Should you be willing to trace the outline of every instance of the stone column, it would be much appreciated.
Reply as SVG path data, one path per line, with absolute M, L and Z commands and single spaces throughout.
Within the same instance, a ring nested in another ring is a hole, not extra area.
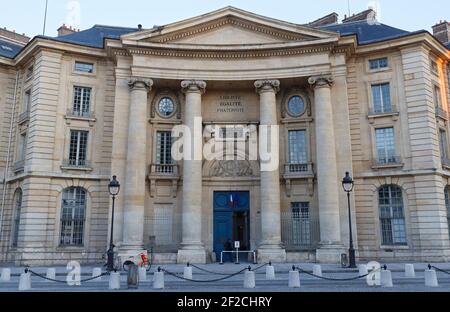
M 338 179 L 335 140 L 333 118 L 333 109 L 331 101 L 331 87 L 333 82 L 333 78 L 329 76 L 321 77 L 310 77 L 309 82 L 314 89 L 315 117 L 316 137 L 317 171 L 319 211 L 320 231 L 321 240 L 319 249 L 317 251 L 317 262 L 338 263 L 340 260 L 340 254 L 344 252 L 344 247 L 341 242 L 340 223 L 339 195 L 338 193 L 340 180 Z
M 203 148 L 202 139 L 202 95 L 205 91 L 207 84 L 203 81 L 184 81 L 180 84 L 185 95 L 185 125 L 191 132 L 190 142 L 184 140 L 185 144 L 189 144 L 192 152 L 188 155 L 184 154 L 183 169 L 183 180 L 182 213 L 182 237 L 181 249 L 179 250 L 177 259 L 178 263 L 193 263 L 202 264 L 206 263 L 206 254 L 204 246 L 202 242 L 202 152 Z
M 265 161 L 261 158 L 261 176 L 260 180 L 261 188 L 261 203 L 261 241 L 258 250 L 258 261 L 263 262 L 286 262 L 286 253 L 281 242 L 280 180 L 279 161 L 279 137 L 277 137 L 275 142 L 270 142 L 270 144 L 266 141 L 270 136 L 271 130 L 279 134 L 276 104 L 276 95 L 280 87 L 280 82 L 277 80 L 262 80 L 255 82 L 256 91 L 260 96 L 260 123 L 259 144 L 260 150 L 267 145 L 266 151 L 270 153 L 274 166 L 265 166 Z M 267 126 L 267 136 L 262 135 Z
M 122 259 L 136 254 L 143 251 L 144 222 L 145 206 L 145 198 L 147 155 L 147 143 L 148 105 L 148 94 L 154 82 L 150 79 L 132 78 L 129 83 L 131 95 L 129 113 L 127 154 L 126 173 L 124 189 L 123 193 L 124 201 L 123 241 L 120 247 L 120 255 Z

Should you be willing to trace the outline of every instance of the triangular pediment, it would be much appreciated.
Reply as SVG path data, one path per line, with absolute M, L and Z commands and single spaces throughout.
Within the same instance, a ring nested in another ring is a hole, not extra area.
M 285 42 L 300 41 L 313 41 L 318 39 L 335 38 L 339 36 L 338 34 L 307 27 L 270 18 L 258 15 L 232 7 L 228 7 L 220 10 L 179 22 L 122 36 L 122 40 L 129 42 L 138 41 L 143 43 L 193 45 L 238 45 L 273 44 Z

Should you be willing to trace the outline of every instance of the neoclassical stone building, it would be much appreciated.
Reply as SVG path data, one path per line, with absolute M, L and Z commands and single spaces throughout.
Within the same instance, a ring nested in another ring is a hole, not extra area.
M 446 261 L 450 260 L 449 209 L 450 161 L 448 131 L 449 75 L 449 23 L 435 25 L 436 37 L 425 31 L 409 32 L 378 23 L 370 10 L 338 21 L 334 13 L 308 24 L 293 24 L 229 7 L 166 26 L 129 28 L 97 26 L 79 32 L 63 26 L 55 38 L 39 36 L 30 39 L 0 29 L 0 205 L 0 260 L 26 264 L 52 264 L 74 259 L 86 263 L 101 262 L 109 241 L 111 202 L 107 187 L 112 175 L 117 175 L 122 187 L 116 202 L 114 236 L 117 253 L 125 256 L 148 249 L 158 262 L 215 262 L 228 241 L 240 241 L 242 250 L 256 250 L 260 260 L 338 262 L 348 248 L 349 234 L 347 198 L 340 183 L 348 170 L 356 181 L 351 203 L 354 236 L 358 260 L 410 261 Z M 210 142 L 224 142 L 227 147 L 223 159 L 174 160 L 170 149 L 176 140 L 171 130 L 180 125 L 190 126 L 199 151 Z M 258 143 L 261 126 L 278 126 L 278 149 L 270 151 L 279 164 L 273 171 L 262 171 L 262 159 L 251 159 L 251 143 Z M 245 145 L 243 152 L 236 152 L 235 144 Z

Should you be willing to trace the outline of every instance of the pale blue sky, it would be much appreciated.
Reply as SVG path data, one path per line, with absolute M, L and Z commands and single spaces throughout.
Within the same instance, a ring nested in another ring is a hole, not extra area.
M 198 15 L 230 5 L 266 16 L 301 24 L 311 21 L 334 11 L 339 13 L 341 19 L 348 12 L 346 0 L 233 0 L 106 0 L 49 0 L 49 6 L 47 24 L 47 35 L 56 36 L 56 28 L 69 21 L 79 24 L 79 28 L 85 29 L 97 24 L 134 27 L 141 23 L 146 29 L 155 25 L 162 25 Z M 380 18 L 381 22 L 410 31 L 422 29 L 431 30 L 431 26 L 440 20 L 450 20 L 450 0 L 430 0 L 426 1 L 410 0 L 350 0 L 352 14 L 364 10 L 372 3 L 378 3 L 380 10 Z M 42 34 L 45 0 L 0 0 L 0 27 L 6 27 L 31 36 Z M 80 4 L 80 18 L 78 22 L 77 14 L 70 14 L 78 11 L 68 9 L 68 4 L 75 1 Z

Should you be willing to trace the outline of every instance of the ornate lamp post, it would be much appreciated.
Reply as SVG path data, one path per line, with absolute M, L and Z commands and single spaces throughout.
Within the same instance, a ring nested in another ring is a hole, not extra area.
M 114 246 L 115 248 L 113 241 L 114 219 L 115 199 L 116 197 L 119 193 L 120 189 L 120 185 L 115 175 L 112 179 L 108 186 L 108 188 L 109 192 L 112 197 L 112 211 L 111 224 L 110 243 L 109 248 L 107 252 L 107 270 L 110 272 L 114 270 L 115 270 L 114 265 Z
M 349 246 L 349 268 L 356 268 L 355 252 L 353 244 L 352 225 L 351 207 L 350 202 L 350 194 L 353 190 L 354 186 L 354 182 L 352 178 L 349 173 L 350 172 L 346 172 L 346 176 L 344 178 L 342 182 L 343 190 L 347 193 L 348 205 L 349 227 L 349 241 L 350 239 Z

